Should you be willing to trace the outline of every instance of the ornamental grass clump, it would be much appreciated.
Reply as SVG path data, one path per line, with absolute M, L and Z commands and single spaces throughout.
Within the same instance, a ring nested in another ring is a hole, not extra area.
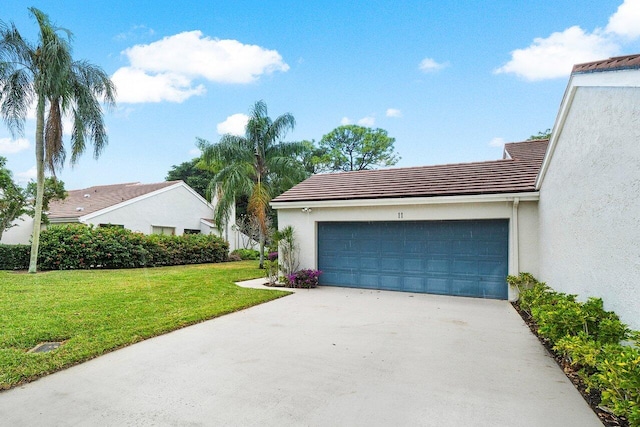
M 323 272 L 319 270 L 308 269 L 304 269 L 296 272 L 292 274 L 286 276 L 285 286 L 295 288 L 314 288 L 318 286 L 318 281 L 319 277 Z

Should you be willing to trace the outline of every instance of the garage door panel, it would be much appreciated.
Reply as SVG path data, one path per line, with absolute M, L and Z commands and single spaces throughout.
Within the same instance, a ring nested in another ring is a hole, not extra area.
M 426 292 L 436 294 L 443 294 L 447 295 L 450 294 L 450 288 L 449 281 L 446 277 L 438 278 L 434 277 L 430 277 L 426 279 Z
M 478 282 L 474 280 L 470 280 L 457 278 L 454 278 L 452 281 L 451 291 L 453 295 L 464 296 L 478 296 L 479 292 L 478 293 L 479 287 Z
M 424 264 L 422 259 L 418 258 L 405 258 L 404 261 L 403 271 L 406 273 L 419 273 L 424 272 L 425 269 Z
M 427 267 L 426 271 L 429 273 L 433 273 L 448 274 L 450 269 L 450 259 L 427 259 Z
M 378 289 L 389 290 L 402 290 L 402 282 L 403 278 L 401 276 L 393 275 L 388 275 L 382 274 L 380 276 L 379 285 Z
M 402 271 L 403 259 L 399 258 L 384 257 L 380 259 L 380 266 L 383 271 L 391 271 L 398 272 Z
M 474 220 L 470 221 L 343 222 L 318 224 L 318 266 L 324 273 L 320 278 L 321 284 L 337 285 L 370 288 L 506 299 L 507 295 L 506 279 L 508 260 L 508 220 Z
M 425 287 L 424 283 L 425 279 L 421 277 L 415 277 L 409 276 L 411 277 L 404 277 L 402 290 L 410 292 L 418 292 L 420 293 L 425 292 Z
M 380 284 L 380 276 L 377 274 L 371 274 L 361 273 L 359 276 L 358 283 L 364 287 L 369 288 L 378 288 Z

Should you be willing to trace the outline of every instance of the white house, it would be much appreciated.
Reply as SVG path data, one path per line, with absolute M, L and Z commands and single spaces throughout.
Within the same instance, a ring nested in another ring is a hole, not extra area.
M 552 133 L 548 150 L 536 183 L 540 196 L 538 207 L 540 230 L 540 255 L 538 277 L 556 289 L 584 297 L 588 296 L 603 297 L 605 308 L 615 310 L 625 322 L 640 330 L 640 54 L 574 66 Z
M 278 210 L 279 227 L 293 225 L 300 248 L 301 267 L 322 269 L 321 284 L 504 299 L 517 297 L 505 282 L 506 275 L 529 272 L 556 289 L 585 297 L 598 295 L 605 300 L 606 308 L 614 310 L 632 327 L 640 327 L 640 187 L 640 54 L 579 65 L 574 68 L 550 140 L 506 144 L 503 159 L 485 162 L 315 175 L 273 200 L 272 206 Z
M 69 191 L 66 200 L 50 202 L 48 217 L 51 224 L 83 223 L 98 226 L 119 226 L 130 230 L 147 234 L 165 234 L 180 235 L 193 233 L 216 234 L 229 241 L 231 250 L 241 246 L 239 240 L 243 237 L 232 225 L 233 219 L 225 230 L 217 230 L 212 220 L 214 207 L 190 187 L 182 181 L 171 181 L 150 184 L 132 183 L 98 186 Z M 25 216 L 17 220 L 17 226 L 11 228 L 4 233 L 2 243 L 10 244 L 29 243 L 34 219 Z

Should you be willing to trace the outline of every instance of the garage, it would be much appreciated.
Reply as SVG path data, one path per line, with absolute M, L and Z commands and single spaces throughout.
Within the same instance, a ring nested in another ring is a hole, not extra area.
M 508 272 L 509 237 L 509 223 L 507 219 L 484 220 L 398 221 L 317 222 L 317 246 L 318 268 L 323 271 L 320 284 L 361 288 L 499 299 L 507 299 L 508 287 L 505 280 Z

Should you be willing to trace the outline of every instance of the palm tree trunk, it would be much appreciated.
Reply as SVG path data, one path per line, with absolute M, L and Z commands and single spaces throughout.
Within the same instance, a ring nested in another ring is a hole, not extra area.
M 29 269 L 29 273 L 35 273 L 37 270 L 37 263 L 40 235 L 43 203 L 44 185 L 44 126 L 45 102 L 43 98 L 39 96 L 37 105 L 36 142 L 36 155 L 37 183 L 36 198 L 31 248 Z
M 265 235 L 262 231 L 260 234 L 260 247 L 259 264 L 259 268 L 262 269 L 264 268 L 264 255 L 265 239 Z

